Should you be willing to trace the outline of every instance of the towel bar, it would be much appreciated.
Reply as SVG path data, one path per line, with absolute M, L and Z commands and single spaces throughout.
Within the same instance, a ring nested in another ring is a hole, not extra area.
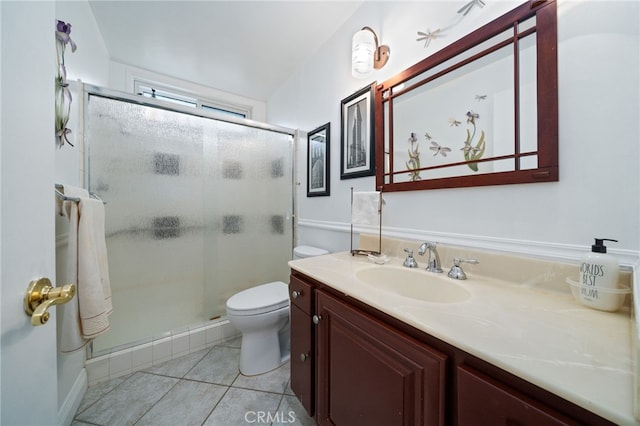
M 76 197 L 71 197 L 66 195 L 59 190 L 63 188 L 63 185 L 59 184 L 55 184 L 55 192 L 58 197 L 63 201 L 80 202 L 80 198 Z M 91 197 L 100 201 L 102 201 L 102 203 L 106 205 L 107 203 L 94 193 L 89 193 L 90 197 Z

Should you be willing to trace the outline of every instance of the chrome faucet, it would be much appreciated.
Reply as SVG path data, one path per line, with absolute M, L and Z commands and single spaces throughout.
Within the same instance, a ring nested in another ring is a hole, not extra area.
M 436 244 L 431 242 L 425 242 L 421 244 L 418 250 L 418 255 L 424 255 L 428 250 L 428 262 L 426 270 L 430 272 L 437 273 L 442 273 L 441 263 L 439 255 L 436 249 Z M 431 257 L 433 253 L 433 258 Z

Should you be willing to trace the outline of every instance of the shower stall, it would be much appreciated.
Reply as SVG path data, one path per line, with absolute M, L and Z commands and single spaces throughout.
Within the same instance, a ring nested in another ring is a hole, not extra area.
M 183 328 L 225 317 L 225 300 L 240 290 L 271 281 L 287 281 L 293 242 L 293 131 L 285 129 L 162 102 L 152 99 L 112 92 L 97 88 L 85 88 L 85 140 L 86 176 L 88 188 L 106 202 L 106 237 L 114 311 L 110 318 L 111 330 L 93 341 L 93 353 L 98 354 Z

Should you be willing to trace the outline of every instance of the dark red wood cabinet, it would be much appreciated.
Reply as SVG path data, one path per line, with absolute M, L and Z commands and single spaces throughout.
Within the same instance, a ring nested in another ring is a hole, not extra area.
M 294 270 L 290 280 L 291 312 L 291 387 L 303 406 L 319 425 L 367 425 L 471 425 L 475 426 L 560 425 L 600 425 L 613 424 L 591 412 L 394 318 Z
M 290 361 L 291 375 L 291 388 L 311 417 L 315 415 L 315 361 L 316 357 L 315 350 L 315 333 L 311 315 L 314 298 L 314 290 L 312 286 L 295 277 L 291 277 L 289 288 L 289 292 L 291 300 L 290 310 L 291 332 L 291 357 Z
M 321 425 L 444 425 L 444 389 L 446 356 L 402 334 L 323 291 L 317 291 L 316 296 L 316 313 L 319 317 L 317 328 L 317 371 L 318 389 L 317 422 Z
M 458 424 L 462 426 L 497 425 L 529 425 L 533 426 L 546 425 L 577 425 L 578 423 L 524 395 L 495 380 L 466 366 L 458 366 L 457 377 Z

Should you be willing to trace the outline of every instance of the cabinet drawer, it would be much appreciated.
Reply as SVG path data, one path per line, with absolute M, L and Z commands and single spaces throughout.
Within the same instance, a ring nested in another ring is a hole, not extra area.
M 534 426 L 543 425 L 573 425 L 577 423 L 561 414 L 489 377 L 466 366 L 462 365 L 457 368 L 458 418 L 459 426 L 470 425 L 476 426 L 481 425 L 530 425 Z
M 312 314 L 313 298 L 313 287 L 297 278 L 291 275 L 290 279 L 289 290 L 289 294 L 292 304 L 303 310 L 306 314 L 310 315 Z

